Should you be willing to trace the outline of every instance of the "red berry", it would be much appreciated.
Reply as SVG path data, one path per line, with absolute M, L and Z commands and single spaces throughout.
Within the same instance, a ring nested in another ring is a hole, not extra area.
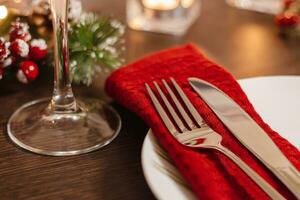
M 4 42 L 6 41 L 2 38 L 0 38 L 0 61 L 5 61 L 3 60 L 7 59 L 10 54 L 10 52 L 9 48 L 10 44 L 9 42 Z
M 17 39 L 21 39 L 27 42 L 31 39 L 31 34 L 29 32 L 29 25 L 26 23 L 18 21 L 12 23 L 9 33 L 10 37 L 10 41 L 13 41 Z
M 31 41 L 30 49 L 29 53 L 29 57 L 32 59 L 37 60 L 43 59 L 47 54 L 48 50 L 47 52 L 47 45 L 45 41 L 46 40 L 40 39 L 35 39 Z
M 25 61 L 20 64 L 19 69 L 17 73 L 17 77 L 20 82 L 24 83 L 28 83 L 36 79 L 39 73 L 39 69 L 35 62 L 29 61 Z
M 29 46 L 24 40 L 20 39 L 17 39 L 11 43 L 11 45 L 10 49 L 12 53 L 16 56 L 23 57 L 27 57 L 29 53 Z
M 281 14 L 282 15 L 278 15 L 275 20 L 276 24 L 281 27 L 285 28 L 290 27 L 294 27 L 298 25 L 299 23 L 299 17 L 297 15 L 293 15 Z
M 294 1 L 295 0 L 284 0 L 284 6 L 285 8 L 289 8 L 290 6 Z

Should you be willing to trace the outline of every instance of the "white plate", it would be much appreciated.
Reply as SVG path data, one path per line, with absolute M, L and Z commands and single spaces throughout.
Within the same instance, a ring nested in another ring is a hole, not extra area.
M 252 103 L 256 110 L 264 120 L 271 128 L 279 133 L 298 148 L 300 148 L 300 125 L 299 121 L 300 105 L 300 76 L 272 76 L 268 77 L 263 77 L 244 79 L 239 81 L 243 89 Z M 171 164 L 157 152 L 163 152 L 158 149 L 158 144 L 151 131 L 149 131 L 144 141 L 142 152 L 142 164 L 143 170 L 146 180 L 155 196 L 160 200 L 168 200 L 172 199 L 181 200 L 191 200 L 196 199 L 192 191 L 181 182 L 181 178 L 175 167 Z

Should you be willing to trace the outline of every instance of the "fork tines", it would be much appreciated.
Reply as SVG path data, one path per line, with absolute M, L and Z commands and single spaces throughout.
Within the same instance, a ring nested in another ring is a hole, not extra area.
M 170 78 L 171 83 L 174 89 L 178 95 L 175 94 L 166 80 L 162 79 L 161 81 L 164 88 L 168 95 L 165 95 L 161 87 L 155 80 L 153 83 L 157 91 L 157 94 L 156 96 L 150 86 L 146 82 L 145 86 L 156 109 L 166 126 L 170 132 L 175 134 L 180 133 L 200 127 L 203 125 L 203 119 L 187 97 L 183 91 L 177 83 L 174 78 Z M 161 104 L 162 103 L 164 104 L 169 114 L 169 116 Z M 174 124 L 176 124 L 179 130 L 178 132 Z M 160 97 L 161 102 L 158 100 L 157 96 Z M 184 104 L 185 108 L 181 105 Z M 173 118 L 174 123 L 172 121 Z

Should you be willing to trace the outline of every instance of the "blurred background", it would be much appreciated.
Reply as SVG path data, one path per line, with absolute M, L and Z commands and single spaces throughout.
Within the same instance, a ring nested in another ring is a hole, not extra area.
M 249 11 L 230 6 L 223 0 L 201 0 L 201 10 L 199 16 L 184 36 L 174 36 L 138 31 L 127 28 L 125 37 L 126 47 L 126 62 L 129 63 L 149 53 L 177 45 L 188 43 L 195 43 L 205 52 L 207 56 L 228 69 L 237 78 L 242 78 L 254 76 L 273 75 L 285 74 L 292 75 L 300 74 L 300 47 L 299 39 L 295 38 L 289 38 L 280 36 L 279 29 L 274 23 L 274 15 L 252 11 Z M 84 8 L 104 15 L 112 16 L 126 23 L 126 1 L 118 0 L 112 0 L 108 1 L 102 0 L 86 0 L 82 3 Z
M 293 37 L 281 36 L 279 27 L 275 22 L 276 15 L 282 12 L 282 5 L 287 2 L 291 2 L 294 0 L 226 0 L 199 0 L 195 1 L 191 0 L 185 0 L 186 3 L 197 2 L 199 9 L 195 10 L 196 14 L 187 29 L 183 34 L 164 34 L 145 31 L 134 30 L 126 26 L 125 34 L 123 39 L 126 49 L 123 53 L 125 64 L 132 62 L 152 52 L 187 43 L 193 43 L 199 46 L 206 55 L 213 60 L 226 68 L 237 78 L 268 75 L 295 75 L 300 73 L 300 52 L 299 37 Z M 147 1 L 151 3 L 151 0 L 86 0 L 82 1 L 82 10 L 94 12 L 101 16 L 107 16 L 113 19 L 119 20 L 126 25 L 128 24 L 129 18 L 134 19 L 135 15 L 136 6 L 129 6 L 130 2 L 137 2 L 141 5 Z M 30 10 L 31 5 L 43 0 L 0 0 L 1 5 L 12 6 L 24 4 L 18 9 L 25 13 Z M 167 12 L 145 9 L 151 17 L 156 16 L 163 16 Z M 251 2 L 263 4 L 256 7 L 261 12 L 238 8 L 250 6 Z M 178 0 L 152 0 L 152 3 L 161 1 L 166 3 Z M 176 31 L 177 27 L 176 24 L 169 27 L 170 31 Z M 167 23 L 163 24 L 158 21 L 157 24 L 162 27 L 169 24 Z M 3 7 L 0 9 L 1 15 L 5 15 Z M 181 31 L 182 27 L 178 22 L 178 29 Z M 298 13 L 296 9 L 300 9 L 295 6 L 294 11 Z M 175 16 L 179 13 L 172 14 L 169 16 Z M 238 7 L 232 5 L 237 3 Z

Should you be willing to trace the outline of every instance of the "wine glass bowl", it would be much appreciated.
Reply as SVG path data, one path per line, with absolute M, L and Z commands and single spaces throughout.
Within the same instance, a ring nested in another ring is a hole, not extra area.
M 119 133 L 121 126 L 121 119 L 115 110 L 107 104 L 95 99 L 84 99 L 76 100 L 73 94 L 71 84 L 69 73 L 69 61 L 67 24 L 68 0 L 50 0 L 51 8 L 53 19 L 54 47 L 54 87 L 52 99 L 48 98 L 41 99 L 27 103 L 14 112 L 8 122 L 7 128 L 8 134 L 12 141 L 19 146 L 27 150 L 40 154 L 58 156 L 76 155 L 89 152 L 100 148 L 110 143 Z

